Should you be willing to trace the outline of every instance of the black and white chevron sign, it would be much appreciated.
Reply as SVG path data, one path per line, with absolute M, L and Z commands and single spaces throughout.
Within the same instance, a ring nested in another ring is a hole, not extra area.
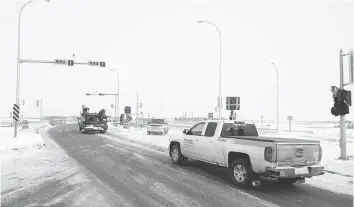
M 13 118 L 15 121 L 19 121 L 20 108 L 19 105 L 15 104 L 13 106 Z

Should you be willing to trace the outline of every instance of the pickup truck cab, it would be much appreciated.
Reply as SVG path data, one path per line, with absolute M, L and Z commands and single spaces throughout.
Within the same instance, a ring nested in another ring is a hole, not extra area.
M 228 168 L 231 180 L 236 184 L 242 186 L 260 186 L 260 176 L 275 178 L 280 182 L 288 184 L 305 182 L 305 178 L 309 178 L 323 174 L 324 167 L 321 163 L 322 153 L 322 149 L 320 145 L 320 141 L 299 139 L 264 137 L 258 135 L 258 132 L 254 124 L 247 124 L 240 122 L 225 120 L 211 120 L 197 123 L 192 128 L 183 130 L 183 134 L 179 137 L 170 137 L 169 151 L 171 159 L 174 164 L 181 164 L 190 158 Z

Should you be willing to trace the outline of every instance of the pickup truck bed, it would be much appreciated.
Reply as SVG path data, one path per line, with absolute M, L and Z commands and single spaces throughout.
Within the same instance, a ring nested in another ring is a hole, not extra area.
M 299 139 L 291 138 L 274 137 L 258 136 L 234 136 L 231 138 L 239 139 L 256 141 L 267 142 L 284 143 L 299 143 L 303 144 L 312 143 L 320 143 L 320 141 L 316 140 Z

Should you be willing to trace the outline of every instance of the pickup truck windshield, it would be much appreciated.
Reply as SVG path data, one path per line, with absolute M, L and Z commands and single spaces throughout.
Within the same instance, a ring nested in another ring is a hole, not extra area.
M 151 124 L 164 124 L 164 120 L 162 119 L 152 119 Z
M 256 128 L 253 124 L 241 124 L 229 123 L 225 123 L 223 126 L 221 133 L 221 137 L 225 137 L 225 138 L 229 137 L 240 136 L 258 136 L 258 132 Z

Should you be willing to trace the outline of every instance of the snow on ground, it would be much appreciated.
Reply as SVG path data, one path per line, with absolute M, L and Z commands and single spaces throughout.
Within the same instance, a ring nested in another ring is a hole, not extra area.
M 41 206 L 54 205 L 59 205 L 64 202 L 69 206 L 86 206 L 90 205 L 99 206 L 107 206 L 99 190 L 91 184 L 91 180 L 83 174 L 80 168 L 65 152 L 58 148 L 53 141 L 44 138 L 36 130 L 28 129 L 19 131 L 17 138 L 13 139 L 13 128 L 0 128 L 0 137 L 1 185 L 1 204 L 10 206 L 14 204 L 21 206 L 30 205 L 38 206 L 40 201 Z M 93 195 L 100 199 L 92 200 Z
M 337 142 L 321 141 L 321 144 L 323 152 L 323 156 L 322 161 L 325 167 L 326 174 L 321 176 L 311 178 L 306 181 L 308 184 L 325 189 L 336 192 L 351 195 L 353 194 L 353 156 L 354 152 L 353 150 L 354 144 L 347 142 L 347 153 L 350 159 L 348 160 L 339 160 L 340 152 L 339 143 Z M 181 130 L 175 129 L 170 130 L 168 134 L 163 136 L 161 135 L 147 135 L 146 129 L 138 129 L 132 128 L 128 129 L 118 128 L 113 126 L 109 126 L 109 132 L 116 134 L 125 138 L 164 148 L 164 149 L 168 149 L 169 141 L 169 136 L 182 136 Z M 306 137 L 306 133 L 298 132 L 286 132 L 288 133 L 272 134 L 267 134 L 264 136 L 270 136 L 283 137 L 307 139 L 313 139 L 313 137 Z
M 169 138 L 172 134 L 176 134 L 174 135 L 178 134 L 172 130 L 169 130 L 169 133 L 166 135 L 147 135 L 146 129 L 142 128 L 142 129 L 131 128 L 129 129 L 125 129 L 118 127 L 117 127 L 110 125 L 108 131 L 110 132 L 124 137 L 125 138 L 145 143 L 166 149 L 168 149 L 169 143 Z
M 0 130 L 0 152 L 1 154 L 5 153 L 10 150 L 15 150 L 26 149 L 34 147 L 40 148 L 43 146 L 44 142 L 41 136 L 37 133 L 30 129 L 19 130 L 18 132 L 18 136 L 15 138 L 13 138 L 14 133 L 14 129 L 11 127 L 1 127 Z M 1 162 L 2 164 L 2 160 L 6 158 L 7 157 L 3 156 L 1 158 Z

